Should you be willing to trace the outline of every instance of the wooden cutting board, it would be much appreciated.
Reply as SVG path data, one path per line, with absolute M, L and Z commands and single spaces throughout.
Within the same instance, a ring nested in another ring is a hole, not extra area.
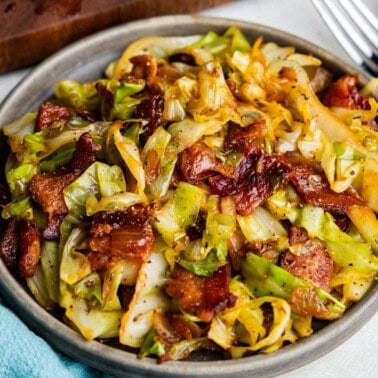
M 133 20 L 162 15 L 193 13 L 228 2 L 233 0 L 0 0 L 0 73 L 37 63 L 64 46 L 91 33 L 122 23 Z

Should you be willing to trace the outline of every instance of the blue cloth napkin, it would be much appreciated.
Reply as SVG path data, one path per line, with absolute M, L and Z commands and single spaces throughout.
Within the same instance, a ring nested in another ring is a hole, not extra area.
M 0 377 L 5 378 L 21 377 L 36 378 L 94 378 L 105 377 L 104 374 L 86 365 L 72 359 L 55 350 L 46 342 L 27 327 L 5 303 L 0 296 Z

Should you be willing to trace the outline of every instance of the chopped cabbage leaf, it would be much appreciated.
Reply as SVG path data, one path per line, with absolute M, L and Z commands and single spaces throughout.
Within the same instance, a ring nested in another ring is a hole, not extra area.
M 169 302 L 165 296 L 164 289 L 166 273 L 168 265 L 162 252 L 154 252 L 151 256 L 150 260 L 143 264 L 140 269 L 137 280 L 135 289 L 135 293 L 132 299 L 127 312 L 123 315 L 119 336 L 120 343 L 132 347 L 141 347 L 146 336 L 152 327 L 153 311 L 164 312 L 168 310 Z
M 185 231 L 186 227 L 194 223 L 198 215 L 202 203 L 204 199 L 204 191 L 198 187 L 184 182 L 180 182 L 172 198 L 167 201 L 155 215 L 154 227 L 161 235 L 164 240 L 168 245 L 172 245 L 185 236 Z

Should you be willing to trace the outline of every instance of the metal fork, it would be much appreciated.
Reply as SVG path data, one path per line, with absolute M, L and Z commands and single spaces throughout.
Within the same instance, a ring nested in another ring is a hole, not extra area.
M 361 0 L 312 0 L 313 3 L 320 15 L 353 61 L 363 68 L 369 74 L 373 76 L 378 76 L 378 19 Z

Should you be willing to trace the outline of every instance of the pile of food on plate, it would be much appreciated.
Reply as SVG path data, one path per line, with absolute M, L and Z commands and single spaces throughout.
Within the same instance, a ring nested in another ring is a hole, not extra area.
M 6 166 L 6 184 L 1 184 L 2 217 L 6 222 L 0 246 L 0 255 L 10 270 L 23 279 L 38 302 L 48 310 L 63 308 L 63 320 L 87 339 L 119 338 L 119 343 L 136 349 L 139 356 L 155 356 L 161 361 L 186 359 L 193 351 L 206 350 L 218 352 L 225 359 L 272 352 L 314 333 L 314 320 L 329 321 L 340 318 L 352 304 L 359 301 L 375 282 L 378 268 L 378 165 L 377 78 L 361 87 L 356 73 L 334 78 L 317 58 L 257 37 L 251 44 L 237 27 L 230 27 L 222 35 L 211 31 L 204 35 L 142 38 L 129 45 L 120 58 L 107 67 L 102 78 L 83 83 L 68 79 L 55 83 L 54 96 L 2 129 L 12 150 Z

